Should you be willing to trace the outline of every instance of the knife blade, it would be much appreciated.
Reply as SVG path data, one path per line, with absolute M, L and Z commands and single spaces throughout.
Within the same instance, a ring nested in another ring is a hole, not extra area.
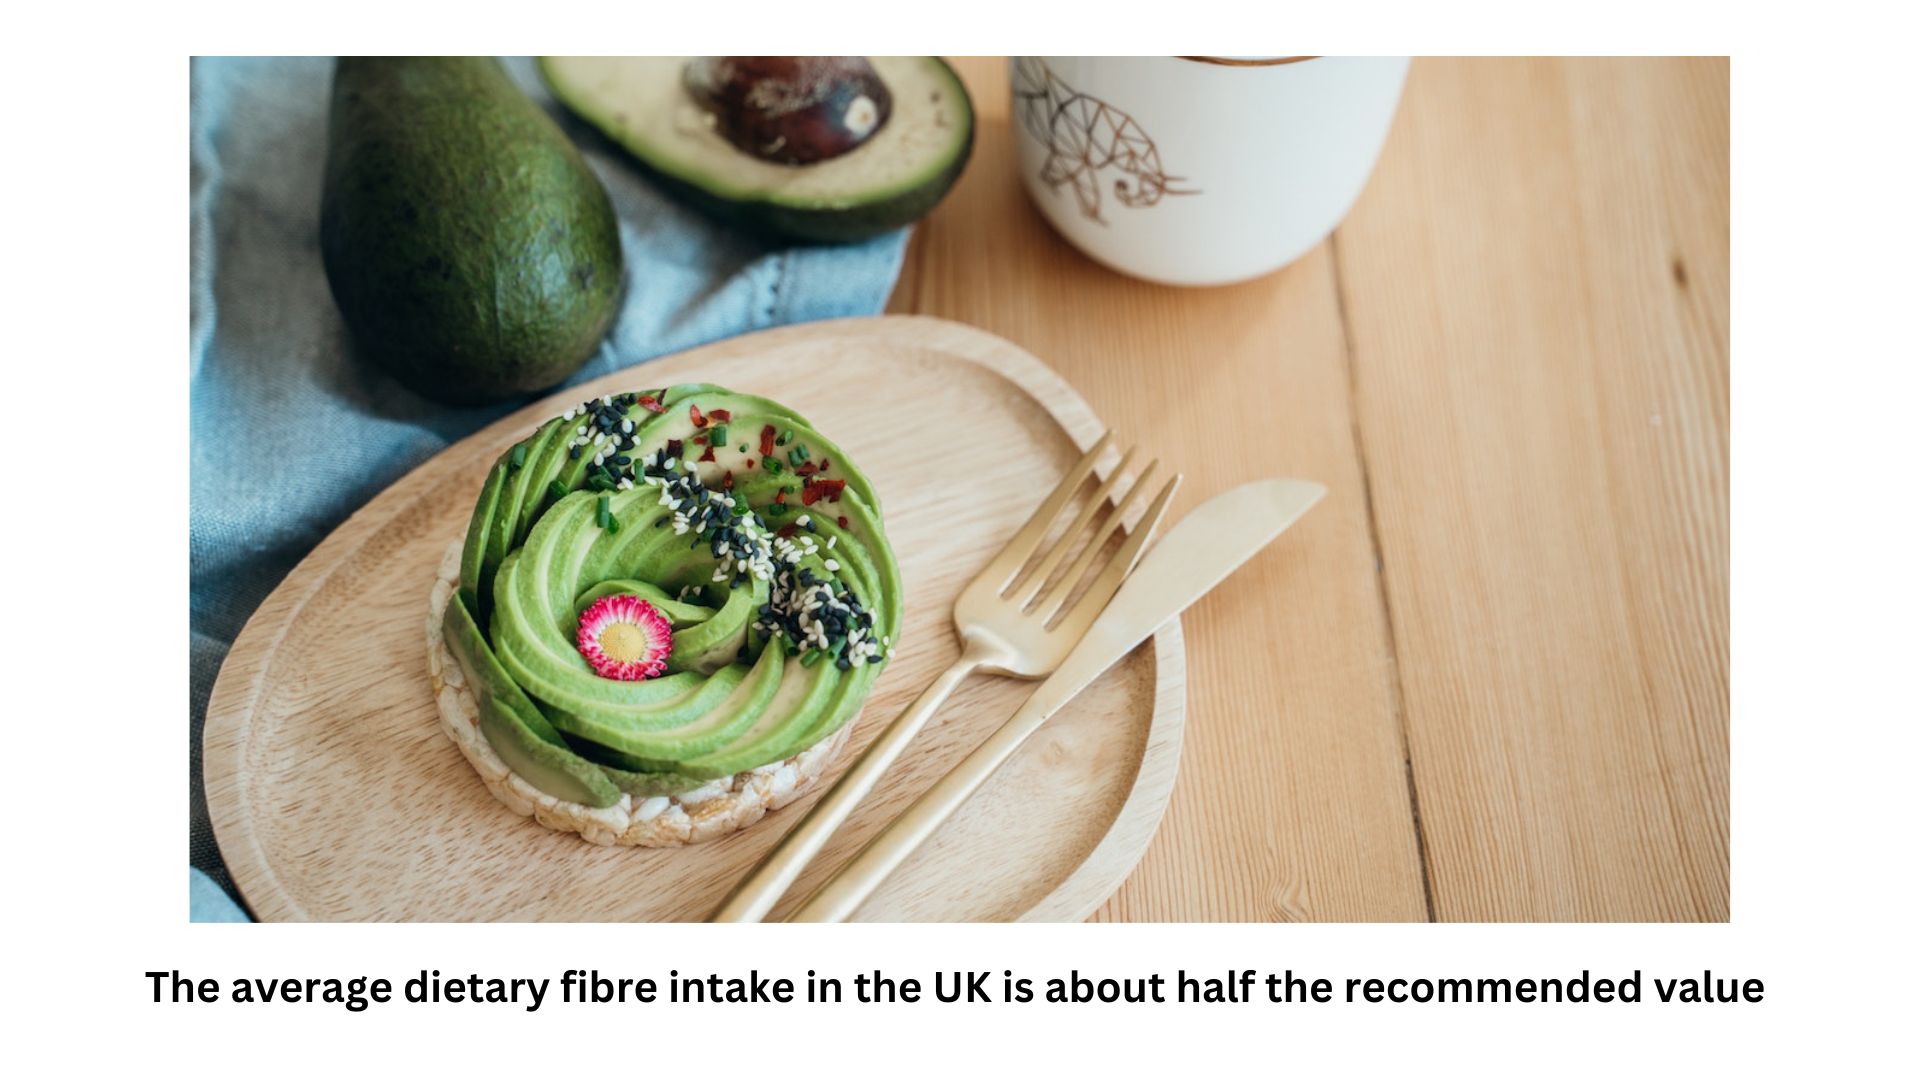
M 843 921 L 1043 723 L 1106 670 L 1276 538 L 1324 496 L 1325 485 L 1303 480 L 1269 479 L 1245 484 L 1208 500 L 1176 524 L 1148 551 L 1076 647 L 997 732 L 917 800 L 793 913 L 788 921 Z

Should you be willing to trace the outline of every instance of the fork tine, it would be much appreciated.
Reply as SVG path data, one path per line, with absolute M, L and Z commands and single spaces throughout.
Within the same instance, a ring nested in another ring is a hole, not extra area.
M 1045 537 L 1052 522 L 1093 468 L 1094 462 L 1107 448 L 1112 438 L 1110 431 L 1103 434 L 1078 462 L 1071 468 L 1053 492 L 983 571 L 980 576 L 994 580 L 996 594 L 1004 590 Z
M 1034 601 L 1046 584 L 1050 575 L 1072 550 L 1074 541 L 1081 535 L 1094 515 L 1104 506 L 1113 490 L 1127 471 L 1138 446 L 1128 448 L 1122 458 L 1039 564 L 1025 577 L 1013 599 L 1014 607 L 1024 609 Z
M 1111 537 L 1120 529 L 1123 518 L 1142 493 L 1151 490 L 1149 485 L 1159 465 L 1156 458 L 1134 476 L 1126 493 L 1113 501 L 1111 510 L 1102 522 L 1092 530 L 1092 534 L 1078 555 L 1041 600 L 1032 605 L 1028 613 L 1035 613 L 1044 608 L 1043 624 L 1066 601 Z
M 1068 598 L 1111 537 L 1120 529 L 1123 518 L 1142 493 L 1151 490 L 1148 486 L 1160 463 L 1155 458 L 1134 476 L 1125 494 L 1113 500 L 1110 512 L 1100 524 L 1092 530 L 1092 535 L 1072 564 L 1058 576 L 1054 588 L 1048 590 L 1045 597 L 1030 608 L 1029 614 L 1046 607 L 1048 618 Z
M 1182 474 L 1176 473 L 1166 482 L 1118 551 L 1099 573 L 1072 609 L 1053 631 L 1068 634 L 1068 640 L 1077 640 L 1104 608 L 1136 563 L 1147 540 L 1154 530 L 1183 479 Z M 1043 617 L 1043 622 L 1052 620 L 1058 610 L 1072 595 L 1071 588 L 1063 587 Z M 1145 473 L 1128 496 L 1129 503 L 1135 491 L 1145 488 Z M 1121 514 L 1117 509 L 1112 522 L 1119 522 Z

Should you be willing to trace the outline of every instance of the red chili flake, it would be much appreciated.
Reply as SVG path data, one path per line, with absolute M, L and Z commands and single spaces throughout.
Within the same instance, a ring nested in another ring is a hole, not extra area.
M 790 538 L 798 531 L 799 527 L 796 523 L 789 523 L 784 525 L 777 531 L 776 536 L 783 538 Z
M 754 468 L 756 463 L 756 459 L 750 458 L 745 459 L 744 466 L 745 468 L 750 469 Z
M 716 460 L 713 448 L 709 446 L 697 460 L 701 462 L 710 462 Z
M 689 413 L 692 423 L 697 428 L 703 428 L 707 426 L 707 419 L 703 416 L 701 411 L 696 403 L 690 403 L 689 409 Z
M 796 476 L 804 478 L 813 476 L 820 471 L 819 467 L 810 461 L 794 468 L 794 472 Z
M 837 519 L 837 523 L 839 527 L 844 528 L 848 527 L 849 522 L 847 516 L 839 516 Z
M 729 491 L 733 488 L 734 482 L 734 476 L 731 470 L 724 472 L 721 484 L 721 489 Z
M 787 489 L 783 488 L 776 493 L 775 502 L 777 504 L 784 504 L 787 496 Z
M 775 428 L 771 425 L 767 425 L 762 428 L 760 435 L 759 446 L 761 456 L 772 456 L 774 452 L 774 445 L 776 434 Z
M 713 423 L 724 424 L 730 422 L 732 415 L 730 410 L 722 409 L 714 409 L 709 414 L 709 418 Z
M 647 410 L 657 414 L 666 412 L 664 406 L 654 395 L 642 395 L 639 399 L 639 404 Z
M 681 440 L 674 439 L 667 442 L 666 449 L 668 457 L 677 459 L 681 456 L 683 449 L 683 444 Z
M 803 491 L 803 502 L 809 506 L 824 496 L 837 503 L 847 481 L 835 479 L 815 479 L 808 482 Z
M 691 441 L 697 445 L 710 445 L 710 438 L 706 435 L 695 435 Z

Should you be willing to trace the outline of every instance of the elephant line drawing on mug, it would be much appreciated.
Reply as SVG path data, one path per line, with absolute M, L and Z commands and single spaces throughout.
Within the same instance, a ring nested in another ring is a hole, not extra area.
M 1156 205 L 1163 196 L 1200 194 L 1197 189 L 1175 187 L 1186 178 L 1166 175 L 1155 143 L 1129 114 L 1103 101 L 1080 92 L 1060 80 L 1042 58 L 1024 57 L 1015 62 L 1013 94 L 1022 125 L 1048 153 L 1038 175 L 1054 192 L 1070 184 L 1083 216 L 1102 224 L 1102 182 L 1105 175 L 1114 174 L 1111 185 L 1115 197 L 1128 208 L 1143 209 Z

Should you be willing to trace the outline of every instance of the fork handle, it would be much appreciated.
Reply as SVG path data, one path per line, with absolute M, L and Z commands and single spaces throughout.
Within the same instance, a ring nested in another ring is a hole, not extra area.
M 1043 687 L 1035 692 L 1005 724 L 911 805 L 789 916 L 789 922 L 844 922 L 901 863 L 924 842 L 1056 711 L 1061 703 Z
M 982 655 L 970 647 L 876 738 L 866 751 L 751 874 L 739 884 L 710 919 L 715 922 L 756 922 L 762 920 L 809 864 L 958 685 L 982 663 Z

